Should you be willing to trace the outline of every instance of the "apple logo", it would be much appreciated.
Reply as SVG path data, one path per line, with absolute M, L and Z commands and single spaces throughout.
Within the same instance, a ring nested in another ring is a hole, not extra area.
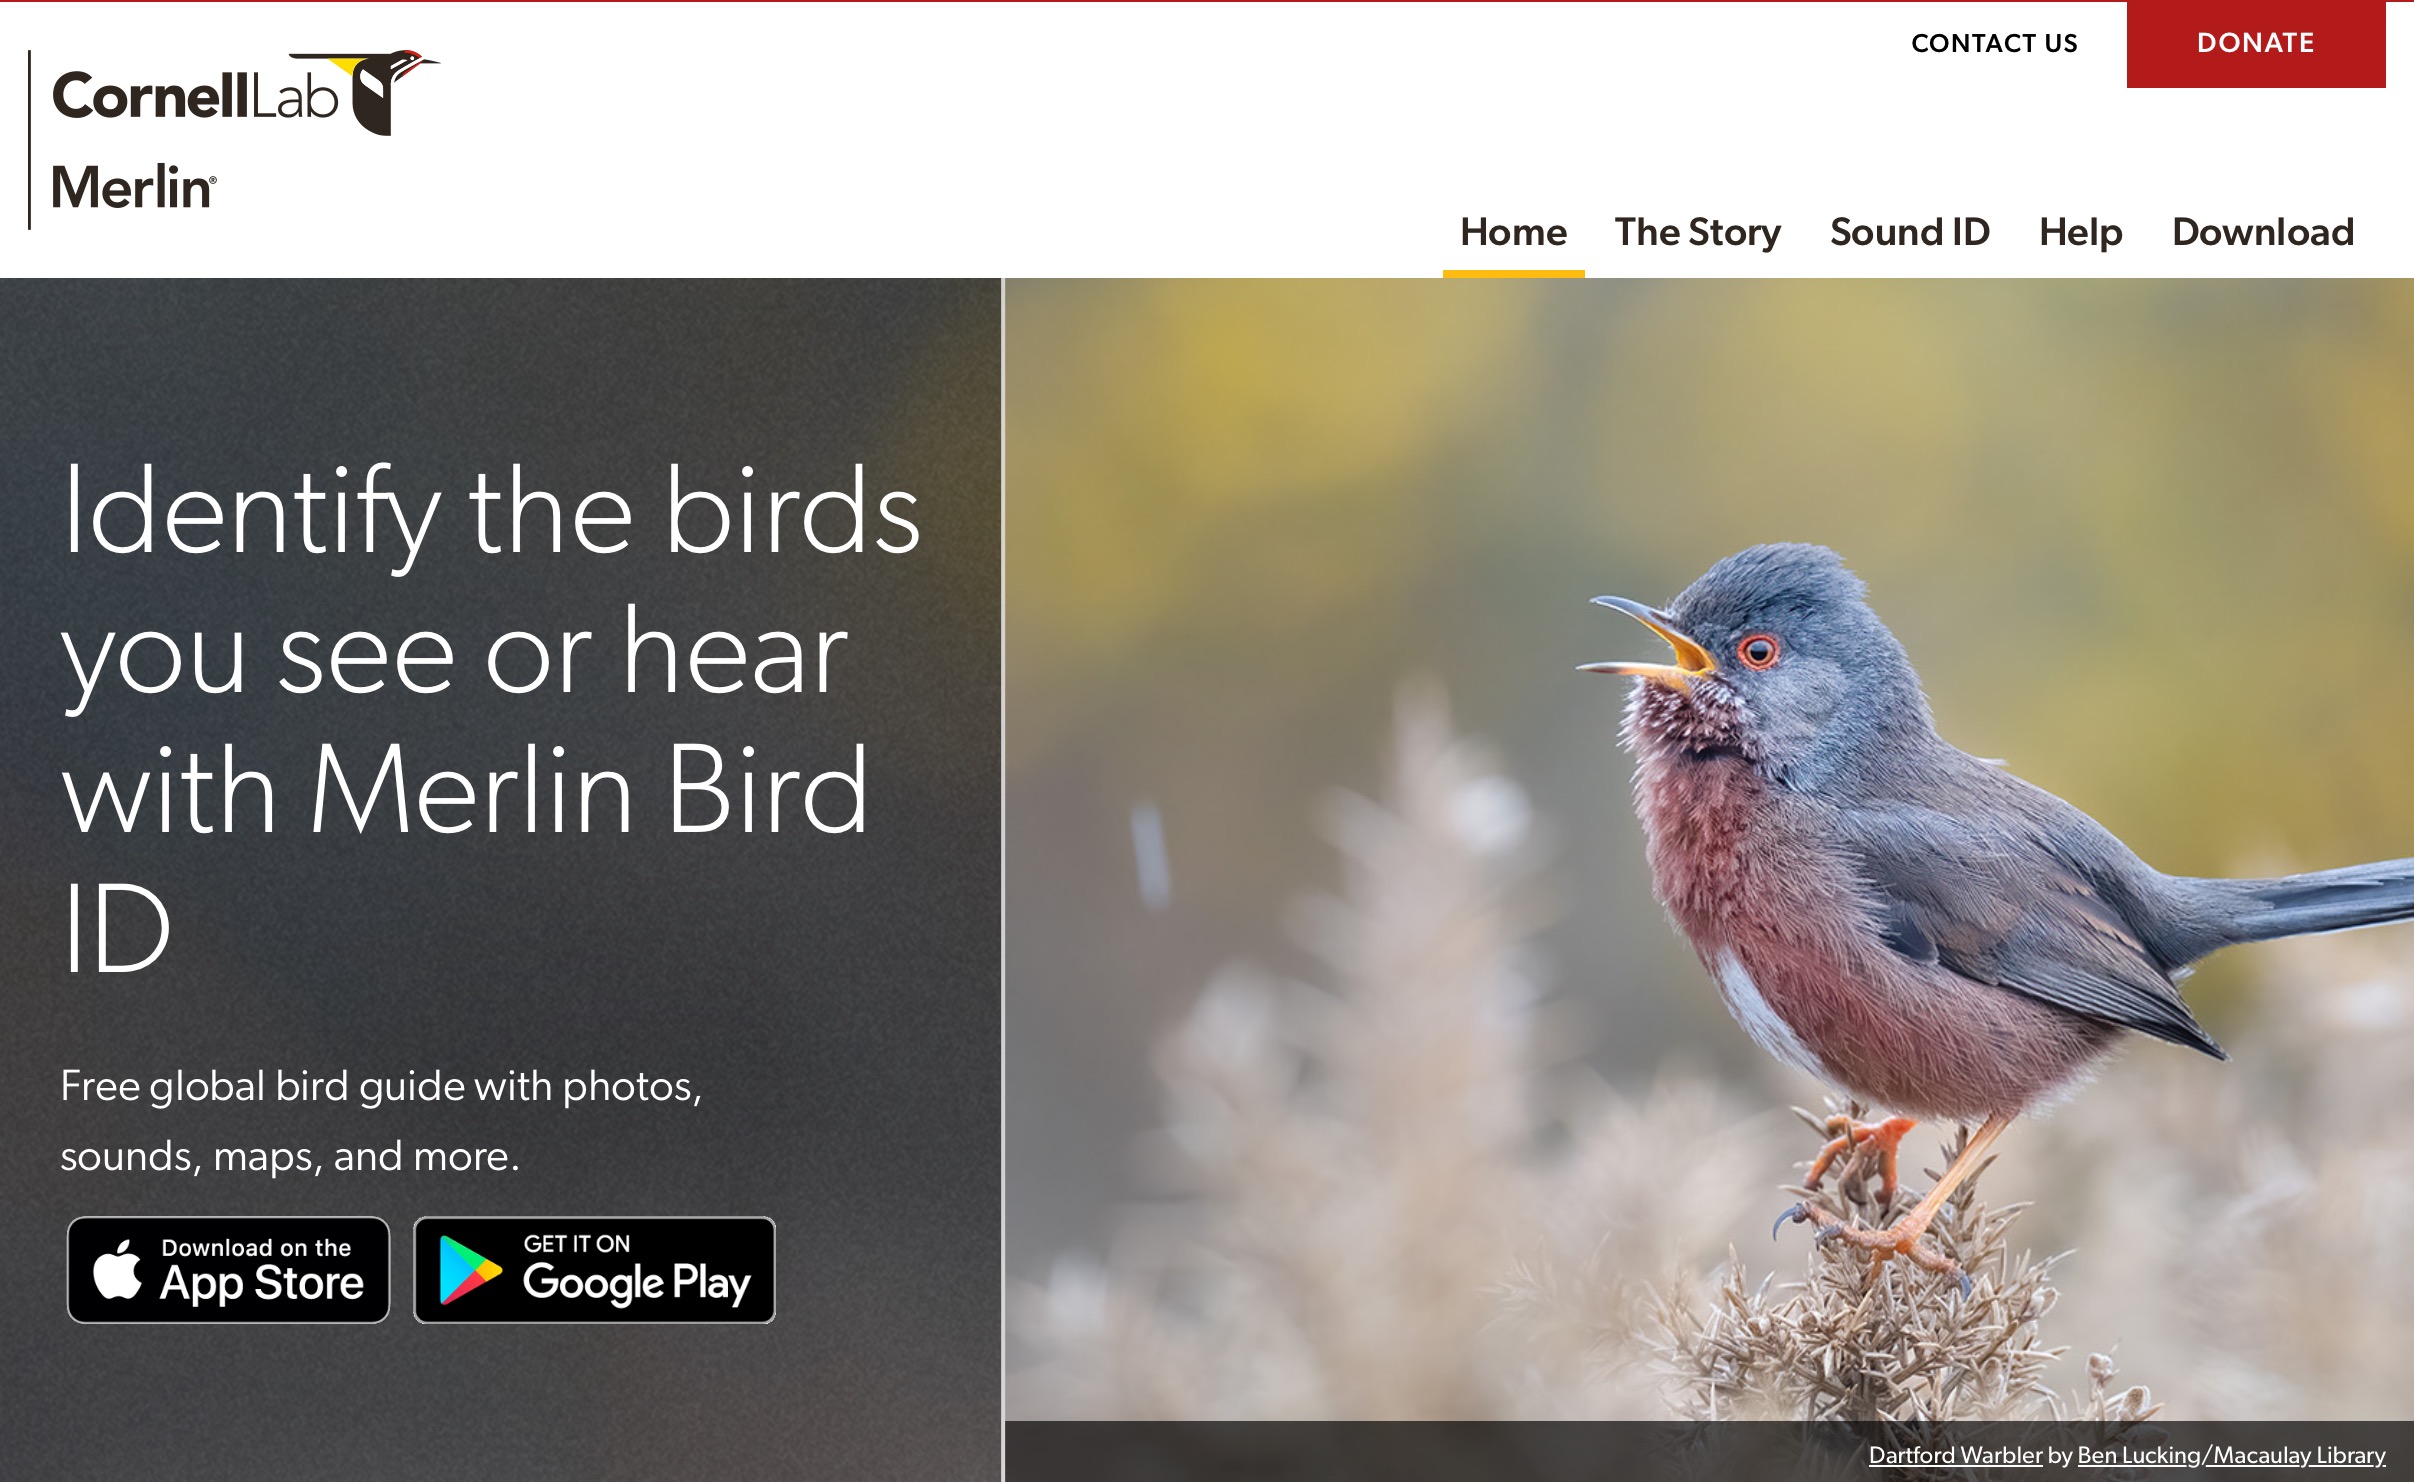
M 133 1272 L 140 1255 L 126 1253 L 131 1238 L 121 1241 L 116 1254 L 103 1254 L 94 1261 L 93 1275 L 96 1286 L 106 1299 L 133 1298 L 139 1294 L 142 1282 Z

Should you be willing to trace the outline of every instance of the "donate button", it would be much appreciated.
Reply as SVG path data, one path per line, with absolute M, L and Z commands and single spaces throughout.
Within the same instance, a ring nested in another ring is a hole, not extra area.
M 2386 6 L 2383 0 L 2129 0 L 2127 7 L 2127 83 L 2130 88 L 2378 88 L 2386 86 Z

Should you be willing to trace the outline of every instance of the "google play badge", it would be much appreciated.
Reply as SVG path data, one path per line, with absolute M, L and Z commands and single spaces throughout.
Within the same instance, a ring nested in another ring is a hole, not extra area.
M 503 1273 L 503 1267 L 445 1236 L 440 1243 L 440 1286 L 445 1291 L 441 1304 L 446 1305 Z

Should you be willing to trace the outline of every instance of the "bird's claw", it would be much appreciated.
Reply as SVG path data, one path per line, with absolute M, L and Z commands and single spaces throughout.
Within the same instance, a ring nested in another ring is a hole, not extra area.
M 1834 1214 L 1810 1201 L 1801 1201 L 1783 1211 L 1772 1227 L 1772 1240 L 1776 1238 L 1786 1223 L 1808 1223 L 1814 1226 L 1814 1247 L 1823 1247 L 1847 1228 Z
M 1814 1225 L 1814 1249 L 1822 1249 L 1838 1239 L 1871 1252 L 1872 1271 L 1899 1254 L 1922 1268 L 1952 1278 L 1964 1299 L 1974 1291 L 1971 1278 L 1956 1260 L 1922 1243 L 1925 1228 L 1905 1230 L 1902 1224 L 1886 1229 L 1868 1229 L 1852 1226 L 1812 1201 L 1802 1201 L 1784 1210 L 1772 1227 L 1773 1240 L 1787 1223 L 1809 1223 Z
M 1920 1231 L 1912 1232 L 1907 1238 L 1891 1239 L 1892 1231 L 1879 1231 L 1853 1241 L 1872 1249 L 1873 1269 L 1899 1254 L 1926 1270 L 1951 1278 L 1965 1299 L 1974 1290 L 1971 1278 L 1959 1263 L 1939 1250 L 1923 1244 Z
M 1898 1117 L 1875 1123 L 1862 1123 L 1847 1114 L 1830 1116 L 1821 1129 L 1831 1138 L 1812 1163 L 1803 1186 L 1816 1191 L 1831 1168 L 1839 1170 L 1849 1190 L 1857 1188 L 1861 1179 L 1873 1170 L 1879 1177 L 1878 1205 L 1890 1207 L 1896 1195 L 1898 1151 L 1903 1138 L 1918 1125 L 1913 1119 Z

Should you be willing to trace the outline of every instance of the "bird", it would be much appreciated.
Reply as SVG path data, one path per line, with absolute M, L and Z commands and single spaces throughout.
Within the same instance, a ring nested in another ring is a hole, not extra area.
M 1670 646 L 1672 662 L 1590 662 L 1582 671 L 1632 679 L 1620 737 L 1634 759 L 1634 794 L 1655 894 L 1740 1025 L 1773 1056 L 1892 1116 L 1872 1123 L 1838 1118 L 1805 1183 L 1812 1191 L 1838 1158 L 1867 1152 L 1881 1172 L 1880 1204 L 1892 1210 L 1897 1146 L 1922 1119 L 1978 1124 L 1935 1187 L 1886 1228 L 1850 1226 L 1808 1200 L 1779 1217 L 1871 1251 L 1873 1267 L 1901 1255 L 1970 1289 L 1966 1272 L 1922 1237 L 2014 1119 L 2065 1097 L 2128 1033 L 2142 1034 L 2227 1060 L 2179 992 L 2191 964 L 2224 947 L 2414 918 L 2414 860 L 2402 859 L 2265 879 L 2198 878 L 2161 873 L 2078 807 L 1944 741 L 1906 650 L 1868 603 L 1865 585 L 1833 550 L 1810 544 L 1766 544 L 1723 558 L 1662 609 L 1612 595 L 1593 600 L 1635 619 Z
M 390 137 L 392 129 L 392 88 L 403 76 L 422 65 L 435 65 L 437 61 L 411 49 L 383 53 L 319 54 L 288 54 L 298 60 L 329 60 L 352 77 L 351 104 L 357 123 L 373 134 Z

